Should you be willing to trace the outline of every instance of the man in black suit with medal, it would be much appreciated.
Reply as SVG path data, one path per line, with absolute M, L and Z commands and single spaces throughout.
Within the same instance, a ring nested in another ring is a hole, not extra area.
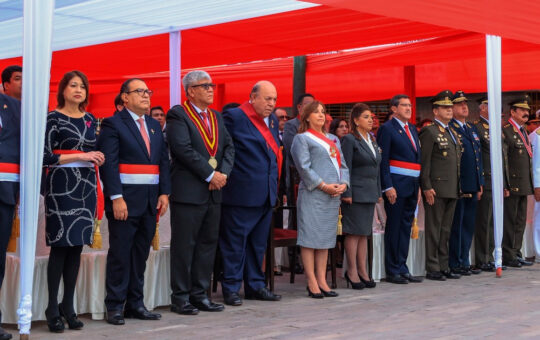
M 171 267 L 172 311 L 180 314 L 195 315 L 201 311 L 215 312 L 224 310 L 224 305 L 212 302 L 206 295 L 210 282 L 218 240 L 222 197 L 221 190 L 226 183 L 234 163 L 234 148 L 232 140 L 225 128 L 221 114 L 207 107 L 213 103 L 215 84 L 212 84 L 210 76 L 205 71 L 197 70 L 185 75 L 182 81 L 187 99 L 182 105 L 175 105 L 167 114 L 167 135 L 172 161 L 171 226 Z

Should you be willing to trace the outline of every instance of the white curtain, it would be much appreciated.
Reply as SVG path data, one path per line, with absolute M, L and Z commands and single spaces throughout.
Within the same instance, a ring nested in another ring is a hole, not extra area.
M 488 102 L 490 129 L 490 139 L 492 182 L 493 210 L 495 249 L 495 263 L 497 268 L 502 267 L 502 251 L 501 246 L 503 234 L 503 177 L 502 146 L 501 116 L 502 110 L 501 73 L 501 38 L 498 36 L 486 35 L 486 47 Z
M 181 80 L 181 30 L 176 32 L 169 32 L 169 50 L 170 84 L 170 107 L 173 107 L 175 105 L 181 104 L 181 95 L 182 91 Z
M 21 296 L 18 310 L 20 334 L 29 334 L 32 314 L 32 293 L 39 205 L 39 193 L 43 156 L 46 116 L 48 108 L 51 56 L 51 47 L 53 12 L 55 0 L 24 0 L 23 9 L 23 74 L 21 136 L 20 216 L 21 222 L 20 245 L 21 268 L 20 273 L 20 286 Z

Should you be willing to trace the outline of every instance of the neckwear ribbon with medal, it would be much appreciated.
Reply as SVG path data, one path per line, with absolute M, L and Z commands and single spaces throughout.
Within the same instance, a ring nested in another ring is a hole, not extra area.
M 338 174 L 338 177 L 341 178 L 340 172 L 341 164 L 341 155 L 336 145 L 332 140 L 328 138 L 323 134 L 312 129 L 309 129 L 306 131 L 314 137 L 324 143 L 328 146 L 323 145 L 327 151 Z M 320 144 L 320 142 L 316 140 Z
M 513 126 L 515 131 L 517 132 L 526 148 L 527 151 L 530 157 L 532 158 L 532 150 L 531 146 L 528 141 L 521 132 L 520 129 L 520 127 L 511 119 L 509 119 L 509 123 Z
M 218 163 L 215 157 L 218 149 L 218 145 L 219 133 L 217 123 L 217 118 L 215 114 L 212 110 L 208 109 L 208 119 L 210 126 L 210 132 L 207 126 L 206 122 L 203 122 L 199 115 L 189 101 L 186 100 L 182 105 L 186 114 L 191 120 L 197 128 L 207 150 L 210 156 L 208 163 L 213 169 L 217 169 Z

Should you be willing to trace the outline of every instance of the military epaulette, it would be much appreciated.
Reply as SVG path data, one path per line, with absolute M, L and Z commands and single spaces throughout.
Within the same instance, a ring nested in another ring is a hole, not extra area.
M 475 124 L 475 125 L 481 122 L 480 121 L 480 120 L 476 120 L 472 123 Z
M 454 126 L 455 128 L 459 128 L 460 126 L 458 123 L 454 122 Z
M 504 124 L 503 128 L 507 128 L 511 126 L 511 124 L 509 123 L 505 125 Z

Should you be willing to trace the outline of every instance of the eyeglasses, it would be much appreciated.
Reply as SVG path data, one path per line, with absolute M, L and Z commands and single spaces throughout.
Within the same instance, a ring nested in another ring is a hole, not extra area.
M 193 88 L 200 87 L 204 88 L 204 90 L 208 91 L 211 87 L 214 91 L 216 87 L 216 84 L 210 83 L 203 83 L 205 84 L 191 85 L 193 86 L 189 86 Z
M 278 116 L 278 119 L 281 120 L 287 121 L 288 119 L 288 117 L 286 116 Z
M 142 97 L 145 94 L 149 96 L 150 97 L 153 95 L 153 91 L 148 89 L 142 89 L 141 88 L 130 91 L 125 92 L 128 94 L 135 92 Z

